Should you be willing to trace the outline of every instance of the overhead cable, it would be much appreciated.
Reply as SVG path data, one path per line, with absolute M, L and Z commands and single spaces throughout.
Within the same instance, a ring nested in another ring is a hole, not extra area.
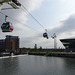
M 21 4 L 22 6 L 25 10 L 24 9 L 25 13 L 27 11 L 32 18 L 44 29 L 44 26 L 32 15 L 26 7 Z
M 8 16 L 9 18 L 23 25 L 24 25 L 30 29 L 34 30 L 35 32 L 36 30 L 25 24 L 24 24 L 21 22 L 17 20 L 12 18 L 13 17 Z M 1 12 L 0 11 L 1 14 L 6 16 L 6 14 L 5 14 Z

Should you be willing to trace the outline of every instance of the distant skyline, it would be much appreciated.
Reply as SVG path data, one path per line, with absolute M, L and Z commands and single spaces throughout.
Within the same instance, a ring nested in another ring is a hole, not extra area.
M 3 33 L 0 28 L 0 39 L 5 38 L 6 34 L 7 35 L 19 36 L 20 40 L 20 47 L 34 47 L 34 46 L 36 43 L 38 47 L 42 46 L 44 48 L 51 48 L 55 47 L 53 45 L 53 39 L 50 37 L 54 34 L 52 33 L 56 33 L 57 37 L 57 45 L 58 49 L 59 47 L 63 48 L 63 46 L 61 42 L 60 43 L 59 39 L 64 38 L 75 38 L 75 0 L 17 0 L 20 2 L 24 5 L 37 20 L 41 23 L 44 28 L 43 28 L 35 21 L 34 20 L 28 13 L 22 10 L 22 8 L 18 9 L 2 10 L 0 10 L 0 12 L 5 13 L 7 15 L 23 23 L 24 24 L 21 24 L 9 18 L 6 20 L 12 22 L 12 23 L 14 27 L 14 31 L 10 33 Z M 49 39 L 42 38 L 44 37 L 42 36 L 45 31 L 45 29 L 47 29 L 49 37 Z M 4 21 L 4 15 L 3 15 L 0 13 L 0 27 Z M 3 7 L 11 7 L 7 4 L 4 4 Z M 30 28 L 26 27 L 26 25 L 30 27 L 32 28 Z

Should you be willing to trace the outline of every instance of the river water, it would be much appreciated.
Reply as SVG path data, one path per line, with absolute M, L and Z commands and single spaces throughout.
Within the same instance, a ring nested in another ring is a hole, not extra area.
M 22 55 L 24 56 L 9 57 L 4 58 L 0 58 L 0 75 L 75 75 L 75 58 L 68 58 L 56 57 L 52 57 L 40 56 L 26 55 Z

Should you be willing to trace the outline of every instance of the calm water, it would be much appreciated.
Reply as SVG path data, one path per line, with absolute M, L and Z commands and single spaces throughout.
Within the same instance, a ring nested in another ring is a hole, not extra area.
M 0 75 L 75 75 L 75 59 L 73 58 L 66 58 L 56 57 L 52 57 L 38 56 L 26 55 L 28 56 L 24 55 L 26 56 L 21 56 L 15 57 L 11 58 L 13 57 L 7 58 L 0 58 Z

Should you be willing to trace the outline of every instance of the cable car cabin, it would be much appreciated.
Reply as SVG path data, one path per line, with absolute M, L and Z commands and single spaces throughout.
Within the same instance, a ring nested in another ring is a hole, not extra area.
M 12 23 L 8 22 L 4 23 L 3 23 L 1 27 L 3 33 L 4 32 L 12 32 L 13 30 L 13 28 Z
M 48 39 L 48 34 L 47 33 L 43 33 L 43 37 Z

